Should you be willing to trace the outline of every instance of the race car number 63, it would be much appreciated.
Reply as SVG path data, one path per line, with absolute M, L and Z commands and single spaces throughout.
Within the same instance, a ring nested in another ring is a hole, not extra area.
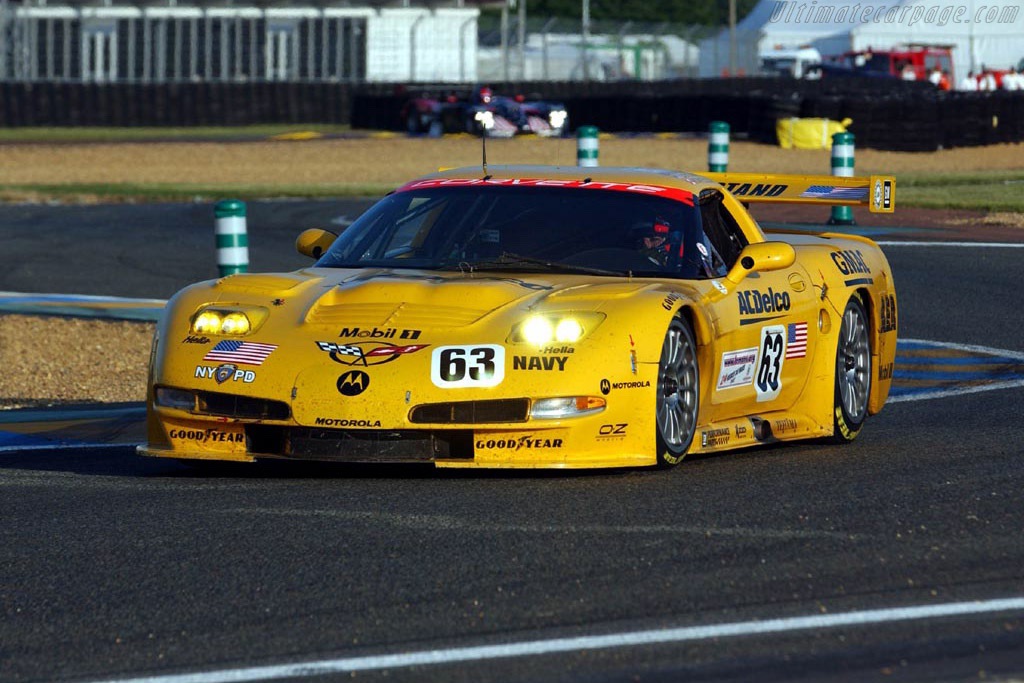
M 505 360 L 504 347 L 497 345 L 475 345 L 473 346 L 445 346 L 437 347 L 432 351 L 431 370 L 431 379 L 434 385 L 443 388 L 474 387 L 490 387 L 501 383 L 504 377 Z

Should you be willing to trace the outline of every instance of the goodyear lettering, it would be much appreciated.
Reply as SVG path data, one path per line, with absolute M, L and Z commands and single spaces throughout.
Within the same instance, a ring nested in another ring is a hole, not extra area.
M 762 184 L 740 183 L 728 183 L 725 185 L 729 192 L 735 196 L 752 196 L 775 197 L 784 193 L 789 186 L 785 184 Z
M 880 333 L 884 333 L 895 332 L 897 328 L 897 323 L 896 300 L 894 295 L 889 294 L 884 296 L 880 299 L 879 306 L 880 323 L 879 330 Z
M 355 427 L 378 428 L 382 426 L 379 420 L 355 419 L 337 419 L 317 417 L 314 424 L 318 426 L 337 427 Z
M 745 290 L 737 292 L 740 315 L 747 315 L 788 311 L 791 307 L 791 299 L 788 292 L 775 292 L 773 288 L 769 288 L 766 294 L 758 290 Z
M 510 450 L 515 451 L 523 449 L 562 448 L 563 444 L 563 440 L 558 438 L 535 438 L 525 436 L 517 438 L 497 439 L 478 439 L 475 444 L 476 449 L 499 450 Z
M 170 438 L 205 443 L 211 442 L 220 443 L 243 443 L 245 439 L 244 434 L 240 432 L 236 433 L 224 432 L 213 429 L 197 430 L 171 429 L 169 433 Z
M 667 294 L 662 303 L 662 307 L 666 310 L 670 311 L 675 303 L 683 297 L 680 294 L 672 292 L 672 293 Z
M 701 432 L 701 441 L 702 447 L 725 445 L 729 442 L 730 436 L 730 428 L 718 428 Z
M 376 327 L 369 329 L 365 329 L 358 327 L 349 328 L 345 327 L 339 333 L 339 338 L 367 338 L 376 339 L 393 338 L 397 337 L 403 339 L 417 339 L 421 334 L 421 330 L 401 329 L 403 330 L 391 329 L 382 330 Z
M 563 356 L 513 356 L 513 370 L 539 370 L 550 371 L 557 367 L 558 371 L 563 371 L 567 358 Z
M 844 250 L 832 252 L 831 257 L 840 273 L 844 275 L 855 274 L 870 274 L 871 270 L 866 264 L 861 250 Z

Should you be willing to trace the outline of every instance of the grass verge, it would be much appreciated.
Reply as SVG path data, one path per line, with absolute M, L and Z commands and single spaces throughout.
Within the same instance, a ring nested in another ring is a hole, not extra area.
M 314 124 L 290 125 L 279 124 L 227 127 L 137 127 L 131 128 L 109 127 L 30 127 L 0 128 L 0 143 L 67 143 L 100 142 L 104 143 L 172 140 L 222 140 L 271 139 L 283 136 L 287 139 L 298 139 L 350 132 L 350 125 Z
M 172 201 L 217 200 L 228 197 L 246 200 L 265 198 L 319 198 L 380 196 L 393 189 L 396 185 L 381 183 L 351 183 L 292 185 L 267 185 L 139 184 L 119 183 L 105 184 L 22 184 L 0 185 L 0 201 L 44 201 L 48 199 L 85 203 L 107 201 L 167 202 Z M 1024 213 L 1024 171 L 993 171 L 964 174 L 905 174 L 897 177 L 897 206 L 943 209 L 961 209 L 994 212 Z
M 1000 211 L 1020 213 L 1024 211 L 1024 171 L 994 171 L 962 174 L 908 174 L 897 177 L 897 207 L 904 206 L 945 209 L 968 209 L 992 212 Z

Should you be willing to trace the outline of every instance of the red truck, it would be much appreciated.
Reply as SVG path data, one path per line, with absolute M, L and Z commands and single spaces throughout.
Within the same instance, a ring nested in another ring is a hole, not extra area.
M 912 44 L 884 49 L 868 49 L 848 52 L 841 55 L 826 57 L 822 65 L 822 76 L 870 76 L 889 78 L 902 78 L 908 80 L 928 80 L 930 75 L 936 67 L 943 73 L 950 84 L 956 84 L 952 56 L 952 46 Z

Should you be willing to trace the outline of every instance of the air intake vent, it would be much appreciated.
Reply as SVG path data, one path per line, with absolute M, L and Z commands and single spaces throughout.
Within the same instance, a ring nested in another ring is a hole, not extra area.
M 284 402 L 210 392 L 201 391 L 197 393 L 199 413 L 237 418 L 254 419 L 287 420 L 290 416 L 290 407 Z
M 411 411 L 410 422 L 420 424 L 480 424 L 514 422 L 524 422 L 528 418 L 529 402 L 526 398 L 493 400 L 438 403 L 417 406 Z

